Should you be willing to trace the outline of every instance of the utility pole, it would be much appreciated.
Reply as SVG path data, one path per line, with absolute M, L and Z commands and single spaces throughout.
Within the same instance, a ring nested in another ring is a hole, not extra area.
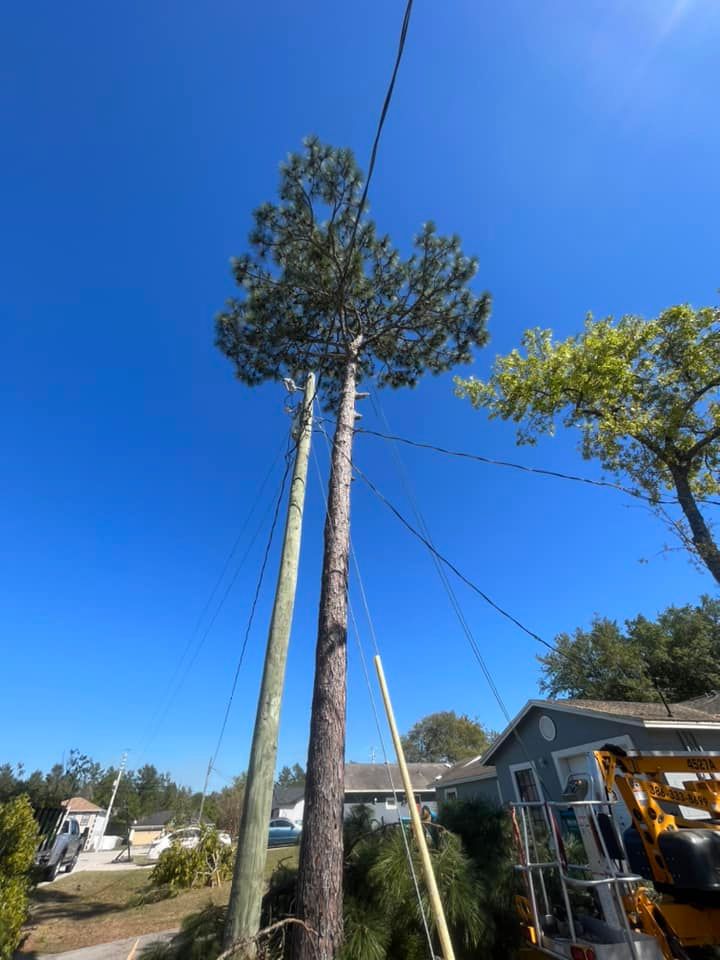
M 108 807 L 100 834 L 95 843 L 95 850 L 99 850 L 103 841 L 110 818 L 117 793 L 127 760 L 127 752 L 124 752 L 121 758 L 117 776 L 113 785 L 113 789 Z
M 198 824 L 202 825 L 203 812 L 206 798 L 209 779 L 212 770 L 213 758 L 212 756 L 209 761 L 206 774 L 203 788 L 201 801 L 198 818 Z
M 277 585 L 267 644 L 264 669 L 255 722 L 233 879 L 224 934 L 224 950 L 241 941 L 251 941 L 259 930 L 268 838 L 268 826 L 271 810 L 281 705 L 297 581 L 307 474 L 312 431 L 312 414 L 315 391 L 315 376 L 310 372 L 306 378 L 303 401 L 296 421 L 294 435 L 297 446 Z M 250 946 L 247 953 L 255 953 Z

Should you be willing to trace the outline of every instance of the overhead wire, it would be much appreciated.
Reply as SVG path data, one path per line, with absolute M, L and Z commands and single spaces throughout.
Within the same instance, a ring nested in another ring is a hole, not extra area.
M 474 453 L 449 449 L 439 445 L 364 428 L 357 428 L 356 433 L 435 452 L 457 458 L 467 459 L 485 464 L 509 468 L 528 473 L 552 478 L 578 482 L 593 486 L 613 489 L 637 499 L 643 500 L 654 505 L 675 505 L 680 502 L 675 498 L 666 499 L 653 497 L 633 488 L 611 481 L 595 479 L 553 470 L 529 466 L 524 464 L 489 457 Z M 697 497 L 697 502 L 720 507 L 720 500 Z
M 164 700 L 148 726 L 148 731 L 138 751 L 141 755 L 145 752 L 163 723 L 177 694 L 182 688 L 234 586 L 265 524 L 275 498 L 269 503 L 250 539 L 247 546 L 214 610 L 213 614 L 196 644 L 191 657 L 183 669 L 183 661 L 189 652 L 196 637 L 196 630 L 177 662 L 173 678 L 168 684 Z M 282 449 L 274 460 L 270 469 L 265 476 L 242 528 L 244 532 L 261 499 L 262 495 L 282 453 Z M 225 563 L 222 576 L 225 576 L 242 537 L 242 532 L 237 538 Z M 216 595 L 218 586 L 223 581 L 220 577 L 213 588 L 212 595 Z M 206 609 L 210 608 L 210 603 L 206 603 Z M 200 617 L 198 624 L 203 623 Z M 282 447 L 286 447 L 285 439 Z
M 462 626 L 466 637 L 493 694 L 509 726 L 511 722 L 511 717 L 479 647 L 468 625 L 457 597 L 448 581 L 444 571 L 437 561 L 446 566 L 494 609 L 508 619 L 521 630 L 555 654 L 575 665 L 580 664 L 584 669 L 585 661 L 572 650 L 563 650 L 547 641 L 498 604 L 476 584 L 462 573 L 458 568 L 435 548 L 421 512 L 410 488 L 410 482 L 401 459 L 397 452 L 397 464 L 406 494 L 415 507 L 419 525 L 424 529 L 418 531 L 388 499 L 356 464 L 351 462 L 353 470 L 416 538 L 428 549 L 436 562 L 436 567 L 450 599 L 455 613 Z M 544 793 L 548 793 L 541 774 L 536 768 L 529 751 L 517 729 L 513 728 L 513 734 L 531 766 Z M 377 400 L 370 394 L 376 414 L 385 421 L 388 431 L 387 420 Z M 670 709 L 656 679 L 650 678 L 668 712 L 672 716 Z M 623 669 L 622 674 L 628 680 L 643 680 L 640 674 L 632 675 Z
M 211 768 L 215 766 L 226 730 L 228 721 L 252 627 L 272 545 L 279 515 L 292 462 L 292 449 L 286 455 L 286 464 L 281 483 L 265 548 L 244 634 L 243 642 L 241 648 L 214 753 L 210 764 Z
M 364 211 L 367 200 L 370 185 L 375 168 L 379 144 L 387 115 L 393 95 L 396 81 L 403 55 L 412 12 L 413 0 L 408 0 L 405 8 L 393 70 L 383 103 L 371 151 L 367 174 L 345 259 L 345 266 L 342 277 L 342 287 L 346 277 L 355 243 L 360 220 Z
M 425 544 L 430 550 L 436 571 L 465 637 L 508 727 L 512 724 L 512 717 L 474 634 L 464 613 L 462 606 L 442 564 L 441 557 L 434 546 L 431 535 L 423 514 L 413 490 L 411 480 L 396 446 L 392 444 L 391 448 L 393 452 L 396 466 L 404 490 L 420 528 Z M 541 774 L 536 768 L 528 749 L 517 729 L 513 728 L 514 735 L 522 751 L 532 768 L 544 794 L 549 795 Z M 387 418 L 378 398 L 371 390 L 370 397 L 376 416 L 382 419 L 389 431 Z M 483 598 L 499 611 L 503 610 L 484 593 Z M 519 621 L 504 611 L 516 625 L 521 625 Z

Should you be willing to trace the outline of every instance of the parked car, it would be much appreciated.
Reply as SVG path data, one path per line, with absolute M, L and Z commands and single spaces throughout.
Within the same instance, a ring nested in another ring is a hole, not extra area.
M 161 854 L 175 843 L 187 849 L 193 849 L 199 844 L 202 833 L 201 827 L 191 827 L 172 832 L 159 838 L 150 845 L 147 854 L 148 860 L 158 860 Z M 228 846 L 232 843 L 231 838 L 227 833 L 219 832 L 218 837 L 221 843 Z
M 268 846 L 275 846 L 295 844 L 299 844 L 302 831 L 302 821 L 296 821 L 294 822 L 288 819 L 282 818 L 270 820 Z
M 84 839 L 80 831 L 77 819 L 65 817 L 62 821 L 60 828 L 56 833 L 51 830 L 42 842 L 35 856 L 35 865 L 47 880 L 54 880 L 61 871 L 71 872 L 76 865 L 83 845 Z

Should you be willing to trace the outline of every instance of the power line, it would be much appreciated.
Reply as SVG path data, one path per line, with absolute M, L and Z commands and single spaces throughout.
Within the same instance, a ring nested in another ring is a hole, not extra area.
M 178 662 L 174 676 L 178 678 L 177 682 L 170 681 L 164 705 L 158 712 L 149 725 L 149 731 L 141 748 L 141 753 L 145 751 L 158 732 L 168 713 L 173 701 L 184 684 L 206 641 L 256 542 L 269 514 L 272 505 L 271 501 L 254 531 L 251 538 L 228 583 L 202 635 L 197 642 L 193 654 L 182 671 L 182 662 L 190 648 L 189 643 Z M 259 501 L 259 495 L 254 503 L 249 516 L 253 513 Z M 286 473 L 280 485 L 284 484 L 286 477 Z M 273 470 L 277 462 L 277 457 L 273 463 Z M 263 488 L 267 484 L 264 479 Z M 244 523 L 243 530 L 248 525 Z
M 169 687 L 173 685 L 179 673 L 182 663 L 187 655 L 208 611 L 236 553 L 242 538 L 253 516 L 273 472 L 282 455 L 285 440 L 267 471 L 256 493 L 251 507 L 226 558 L 220 573 L 199 616 L 190 636 L 177 663 L 176 672 L 171 679 Z
M 512 614 L 497 603 L 453 563 L 435 548 L 431 541 L 412 525 L 404 516 L 384 495 L 358 466 L 353 463 L 353 470 L 366 484 L 380 501 L 385 504 L 396 517 L 438 560 L 446 566 L 463 582 L 489 605 L 525 633 L 553 653 L 571 662 L 575 662 L 585 668 L 587 662 L 573 651 L 564 650 L 549 642 L 528 627 Z M 641 674 L 628 674 L 623 668 L 622 672 L 627 680 L 640 680 L 644 679 Z M 660 692 L 656 682 L 650 678 L 652 682 Z
M 437 445 L 400 436 L 383 433 L 365 428 L 357 428 L 357 433 L 436 452 L 445 455 L 518 470 L 523 472 L 578 482 L 594 486 L 613 489 L 655 505 L 675 505 L 680 502 L 676 499 L 664 499 L 654 498 L 637 490 L 612 481 L 599 480 L 552 470 L 528 466 L 523 464 L 492 458 L 478 454 L 450 449 Z M 696 501 L 710 505 L 720 506 L 720 501 L 697 497 Z
M 396 517 L 435 557 L 449 568 L 456 576 L 481 597 L 488 604 L 504 617 L 513 623 L 522 631 L 549 649 L 556 651 L 554 647 L 496 602 L 476 584 L 465 575 L 447 558 L 437 550 L 430 540 L 414 527 L 406 517 L 394 506 L 357 465 L 353 464 L 353 469 L 377 497 Z
M 445 569 L 436 553 L 431 554 L 436 571 L 448 597 L 451 606 L 492 693 L 508 724 L 511 722 L 511 715 L 489 669 L 478 643 L 465 616 L 459 600 L 450 582 Z M 410 478 L 394 442 L 391 447 L 403 487 L 421 531 L 427 542 L 434 547 L 428 527 L 413 491 Z M 378 399 L 371 392 L 371 401 L 376 414 L 380 416 L 389 430 L 389 424 Z
M 220 751 L 237 685 L 255 615 L 258 601 L 263 582 L 286 485 L 291 466 L 292 452 L 290 451 L 286 456 L 286 464 L 276 502 L 271 525 L 249 614 L 242 645 L 224 715 L 214 754 L 210 764 L 213 768 Z
M 342 277 L 343 284 L 349 268 L 358 228 L 367 200 L 370 184 L 375 168 L 379 143 L 392 98 L 399 69 L 403 55 L 412 12 L 413 0 L 408 0 L 403 17 L 395 62 L 384 100 L 371 151 L 367 174 L 345 259 L 345 266 Z

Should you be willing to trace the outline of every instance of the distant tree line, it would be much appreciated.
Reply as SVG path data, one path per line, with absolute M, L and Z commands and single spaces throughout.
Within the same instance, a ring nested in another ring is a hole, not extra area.
M 104 808 L 108 806 L 118 771 L 116 767 L 105 767 L 75 748 L 64 764 L 54 764 L 47 773 L 37 769 L 28 774 L 22 764 L 0 763 L 0 803 L 22 795 L 28 796 L 34 807 L 54 806 L 72 797 L 81 796 Z M 198 817 L 203 794 L 176 782 L 169 773 L 163 773 L 154 765 L 146 764 L 135 770 L 126 770 L 121 779 L 108 831 L 122 835 L 135 820 L 159 811 L 170 810 L 177 823 L 189 822 Z M 233 835 L 237 834 L 246 778 L 244 771 L 218 790 L 207 794 L 202 818 Z M 304 782 L 304 769 L 296 764 L 279 771 L 278 786 L 284 786 Z

